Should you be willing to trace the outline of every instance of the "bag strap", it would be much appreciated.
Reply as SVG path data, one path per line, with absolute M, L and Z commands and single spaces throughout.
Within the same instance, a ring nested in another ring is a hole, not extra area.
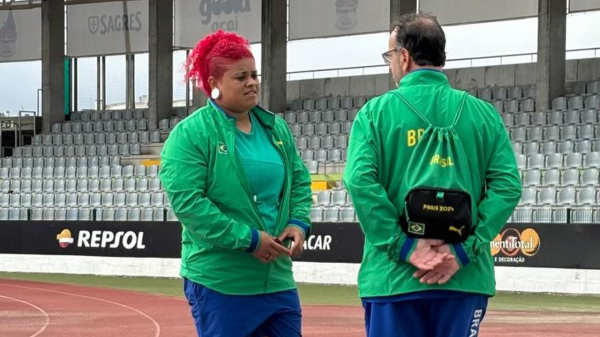
M 402 95 L 396 91 L 391 92 L 399 97 L 410 109 L 426 123 L 430 126 L 434 125 L 428 120 L 426 116 L 419 111 L 415 106 Z M 464 92 L 459 103 L 456 114 L 450 127 L 454 127 L 458 122 L 464 108 L 464 105 L 466 101 L 468 94 Z

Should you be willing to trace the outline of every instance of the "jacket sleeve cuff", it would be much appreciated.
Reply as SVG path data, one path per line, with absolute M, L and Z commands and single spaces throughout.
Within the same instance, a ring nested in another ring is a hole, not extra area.
M 415 243 L 415 239 L 413 238 L 408 237 L 404 242 L 401 247 L 399 255 L 400 260 L 403 261 L 408 261 L 411 254 L 414 249 Z
M 253 253 L 258 249 L 260 241 L 259 240 L 259 232 L 257 229 L 253 228 L 251 230 L 251 241 L 250 245 L 246 250 L 247 252 L 252 253 Z
M 462 244 L 458 243 L 457 244 L 453 244 L 452 247 L 454 251 L 456 256 L 463 267 L 469 264 L 470 260 Z
M 288 222 L 288 226 L 293 226 L 299 228 L 303 231 L 304 237 L 305 238 L 309 235 L 310 231 L 310 227 L 305 223 L 299 220 L 294 219 L 290 219 Z

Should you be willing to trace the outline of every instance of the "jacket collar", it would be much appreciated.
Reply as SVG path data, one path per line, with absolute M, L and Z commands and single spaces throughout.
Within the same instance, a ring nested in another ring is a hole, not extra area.
M 275 124 L 275 114 L 267 110 L 259 105 L 254 106 L 251 110 L 262 125 L 268 128 L 273 128 Z M 235 126 L 235 117 L 230 116 L 225 112 L 223 108 L 218 105 L 214 100 L 210 99 L 207 101 L 207 105 L 213 108 L 214 114 L 220 123 L 225 124 L 231 126 Z
M 449 84 L 448 80 L 446 76 L 442 71 L 435 69 L 426 68 L 422 68 L 410 72 L 403 78 L 400 81 L 400 87 L 410 86 L 417 85 L 443 85 L 448 86 Z

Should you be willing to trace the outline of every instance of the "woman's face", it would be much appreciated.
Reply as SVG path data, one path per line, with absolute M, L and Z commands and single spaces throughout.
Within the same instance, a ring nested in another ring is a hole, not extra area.
M 220 90 L 221 96 L 216 101 L 226 109 L 232 112 L 237 113 L 247 112 L 258 104 L 259 94 L 259 82 L 254 58 L 243 58 L 227 66 L 222 78 L 216 81 L 216 87 Z

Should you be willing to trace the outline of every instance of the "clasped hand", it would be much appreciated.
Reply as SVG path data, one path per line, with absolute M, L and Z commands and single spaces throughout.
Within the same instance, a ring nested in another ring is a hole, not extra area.
M 459 266 L 449 244 L 445 244 L 442 240 L 428 239 L 417 239 L 417 244 L 415 249 L 408 262 L 418 269 L 412 276 L 416 278 L 420 278 L 420 283 L 435 284 L 445 284 L 459 270 Z
M 304 240 L 304 235 L 301 229 L 293 226 L 288 226 L 278 238 L 274 238 L 266 232 L 262 231 L 260 233 L 260 243 L 258 249 L 253 254 L 258 260 L 264 263 L 268 263 L 273 261 L 283 255 L 292 256 L 296 257 L 302 253 Z M 293 241 L 292 247 L 288 248 L 283 245 L 283 241 L 289 240 Z

